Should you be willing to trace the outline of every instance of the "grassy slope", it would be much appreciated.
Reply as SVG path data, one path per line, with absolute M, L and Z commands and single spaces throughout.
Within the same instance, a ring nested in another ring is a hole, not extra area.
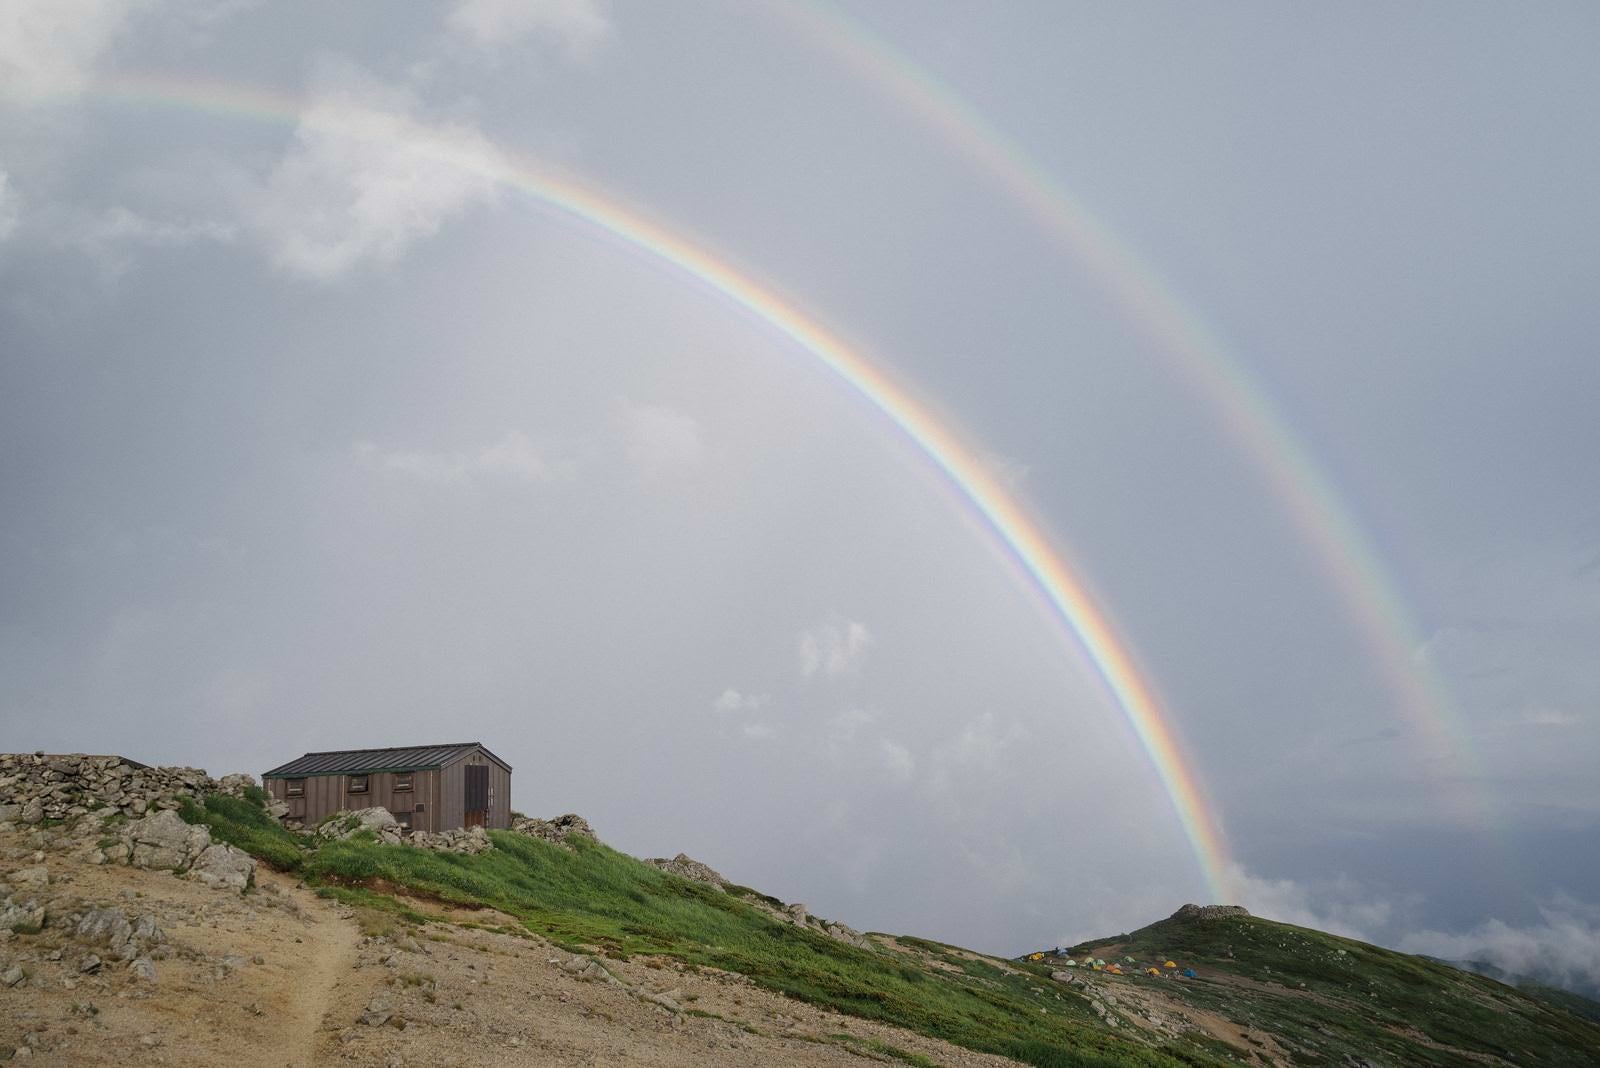
M 751 903 L 757 892 L 734 886 L 728 894 L 678 878 L 601 845 L 575 838 L 571 851 L 520 835 L 491 831 L 497 849 L 478 856 L 463 856 L 355 840 L 310 849 L 270 818 L 254 795 L 246 800 L 212 797 L 181 814 L 273 865 L 332 888 L 401 888 L 465 905 L 493 907 L 570 950 L 611 955 L 659 954 L 747 975 L 763 986 L 855 1016 L 880 1020 L 964 1046 L 1040 1065 L 1216 1065 L 1230 1051 L 1211 1044 L 1155 1049 L 1109 1030 L 1092 1018 L 1080 992 L 1048 980 L 1049 964 L 1007 964 L 935 942 L 901 937 L 906 953 L 853 947 L 779 921 Z M 1460 1064 L 1459 1049 L 1512 1057 L 1514 1064 L 1589 1065 L 1600 1059 L 1600 1027 L 1491 980 L 1439 964 L 1301 928 L 1250 918 L 1197 923 L 1164 921 L 1130 934 L 1073 948 L 1078 956 L 1095 947 L 1152 961 L 1173 957 L 1202 971 L 1201 981 L 1161 981 L 1165 993 L 1273 1034 L 1304 1064 L 1337 1064 L 1346 1054 L 1408 1064 Z M 363 889 L 338 891 L 412 922 L 424 918 L 393 899 Z
M 993 965 L 972 962 L 958 975 L 929 969 L 919 958 L 881 949 L 859 949 L 774 919 L 735 893 L 726 893 L 672 876 L 599 844 L 576 839 L 571 850 L 508 832 L 491 832 L 497 849 L 478 856 L 462 856 L 354 840 L 326 845 L 307 858 L 303 871 L 313 880 L 337 885 L 398 886 L 457 903 L 492 906 L 567 949 L 616 955 L 659 954 L 743 974 L 766 987 L 855 1016 L 884 1021 L 977 1050 L 999 1053 L 1036 1065 L 1160 1065 L 1217 1063 L 1199 1052 L 1154 1049 L 1109 1032 L 1094 1022 L 1076 995 L 1059 997 L 1054 984 Z
M 1593 1065 L 1600 1059 L 1600 1027 L 1497 982 L 1420 958 L 1311 930 L 1254 918 L 1232 918 L 1207 922 L 1165 920 L 1127 935 L 1074 947 L 1068 952 L 1131 955 L 1142 961 L 1170 958 L 1200 971 L 1200 981 L 1163 981 L 1165 990 L 1196 1005 L 1273 1033 L 1295 1050 L 1298 1064 L 1338 1063 L 1343 1056 L 1378 1057 L 1409 1065 L 1452 1065 L 1462 1063 L 1461 1050 L 1507 1058 L 1516 1064 Z
M 306 855 L 301 838 L 287 830 L 264 809 L 267 794 L 257 787 L 249 787 L 244 799 L 215 795 L 207 796 L 201 805 L 186 799 L 179 810 L 180 817 L 192 824 L 206 824 L 214 838 L 245 850 L 279 870 L 294 871 L 300 868 Z

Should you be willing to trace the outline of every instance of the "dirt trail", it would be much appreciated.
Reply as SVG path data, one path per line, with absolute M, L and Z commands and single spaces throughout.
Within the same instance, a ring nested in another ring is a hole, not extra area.
M 283 1040 L 284 1063 L 291 1068 L 309 1068 L 319 1062 L 318 1044 L 336 987 L 349 978 L 355 964 L 360 933 L 354 921 L 336 914 L 330 909 L 323 909 L 303 935 L 305 951 L 295 963 L 299 977 L 290 996 Z
M 258 868 L 255 892 L 220 892 L 164 872 L 88 863 L 81 853 L 93 841 L 48 843 L 41 854 L 24 835 L 0 832 L 0 883 L 24 867 L 46 866 L 53 913 L 64 916 L 91 906 L 114 906 L 130 917 L 148 913 L 166 933 L 150 980 L 139 980 L 120 960 L 84 967 L 91 950 L 65 923 L 0 942 L 0 974 L 15 962 L 27 978 L 0 990 L 0 1060 L 27 1045 L 34 1065 L 79 1068 L 208 1068 L 220 1064 L 402 1066 L 641 1066 L 645 1068 L 764 1068 L 775 1063 L 803 1068 L 847 1068 L 888 1057 L 951 1068 L 1011 1068 L 1014 1063 L 871 1022 L 839 1016 L 758 988 L 743 977 L 658 959 L 607 960 L 600 978 L 574 967 L 571 955 L 514 927 L 495 932 L 480 925 L 509 917 L 428 906 L 436 921 L 419 927 L 318 897 L 289 877 Z

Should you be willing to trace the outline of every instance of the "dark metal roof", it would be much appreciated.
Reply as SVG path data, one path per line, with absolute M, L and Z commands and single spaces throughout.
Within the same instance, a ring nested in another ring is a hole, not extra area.
M 484 753 L 510 771 L 511 767 L 478 742 L 440 745 L 398 747 L 356 750 L 312 752 L 265 772 L 262 777 L 303 777 L 320 775 L 418 770 L 442 767 L 473 749 L 483 749 Z

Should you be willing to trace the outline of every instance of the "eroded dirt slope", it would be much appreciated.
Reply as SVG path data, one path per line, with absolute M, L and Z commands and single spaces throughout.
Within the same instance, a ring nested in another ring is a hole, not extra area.
M 243 895 L 211 889 L 168 873 L 89 863 L 90 844 L 50 830 L 0 834 L 0 878 L 46 903 L 49 918 L 40 932 L 0 935 L 0 972 L 17 980 L 0 986 L 0 1057 L 18 1063 L 98 1066 L 256 1064 L 464 1065 L 852 1065 L 896 1059 L 891 1050 L 962 1068 L 1011 1064 L 902 1031 L 822 1011 L 754 987 L 743 978 L 654 960 L 596 961 L 572 955 L 507 926 L 495 914 L 431 909 L 439 921 L 415 927 L 318 897 L 288 877 L 260 869 L 255 889 Z M 160 930 L 151 948 L 154 976 L 142 977 L 108 948 L 78 934 L 74 917 L 105 907 Z

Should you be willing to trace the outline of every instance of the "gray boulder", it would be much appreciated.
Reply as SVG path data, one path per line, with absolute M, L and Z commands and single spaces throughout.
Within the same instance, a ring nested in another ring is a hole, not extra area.
M 513 832 L 539 838 L 560 845 L 565 845 L 569 837 L 581 837 L 598 842 L 597 836 L 589 823 L 577 814 L 569 813 L 550 820 L 521 816 L 514 818 L 510 828 Z
M 669 860 L 664 858 L 646 858 L 645 863 L 683 878 L 715 887 L 720 889 L 727 885 L 727 879 L 709 866 L 681 852 Z
M 12 873 L 10 880 L 15 886 L 36 889 L 46 888 L 50 882 L 47 868 L 41 865 L 31 867 L 20 869 Z
M 16 902 L 8 897 L 0 905 L 0 930 L 21 933 L 36 933 L 44 928 L 47 918 L 46 909 L 43 905 L 31 900 L 25 903 Z
M 382 843 L 397 844 L 401 841 L 402 829 L 392 814 L 385 808 L 378 806 L 349 812 L 339 811 L 328 817 L 317 829 L 317 835 L 326 840 L 345 840 L 363 831 L 371 831 Z
M 174 811 L 164 809 L 131 822 L 125 828 L 122 837 L 131 844 L 131 862 L 134 866 L 179 871 L 184 869 L 212 843 L 207 827 L 185 823 Z
M 108 907 L 95 907 L 88 910 L 81 918 L 75 931 L 78 938 L 91 944 L 103 945 L 113 950 L 120 950 L 132 937 L 133 927 L 119 910 Z
M 255 869 L 255 860 L 246 853 L 227 843 L 213 843 L 201 852 L 194 860 L 189 870 L 189 877 L 214 889 L 230 889 L 242 892 L 251 884 Z

